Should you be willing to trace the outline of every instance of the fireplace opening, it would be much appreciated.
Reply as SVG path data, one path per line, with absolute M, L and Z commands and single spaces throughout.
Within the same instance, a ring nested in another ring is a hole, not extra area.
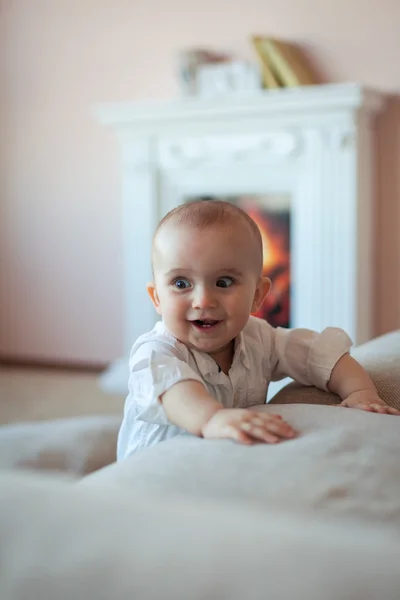
M 254 195 L 214 196 L 205 196 L 189 197 L 187 201 L 200 200 L 223 200 L 233 203 L 245 211 L 257 224 L 261 233 L 263 244 L 263 275 L 269 277 L 272 283 L 270 292 L 259 311 L 254 315 L 266 320 L 273 326 L 290 327 L 290 304 L 291 288 L 290 265 L 290 196 L 285 194 L 258 194 Z

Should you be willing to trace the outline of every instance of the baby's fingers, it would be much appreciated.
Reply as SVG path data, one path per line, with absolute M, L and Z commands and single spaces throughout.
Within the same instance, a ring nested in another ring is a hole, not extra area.
M 281 438 L 264 428 L 263 426 L 255 425 L 254 422 L 243 422 L 240 427 L 244 431 L 255 440 L 264 441 L 264 442 L 273 444 L 281 441 Z
M 373 403 L 369 405 L 373 411 L 382 414 L 386 414 L 389 407 L 386 406 L 378 403 Z
M 221 437 L 229 438 L 239 443 L 247 445 L 253 445 L 255 442 L 254 438 L 246 433 L 240 426 L 232 425 L 228 425 L 223 429 Z
M 384 404 L 376 403 L 365 403 L 361 402 L 350 407 L 370 412 L 374 412 L 380 414 L 400 415 L 400 411 L 394 408 L 388 406 Z M 350 406 L 344 400 L 339 406 Z
M 382 414 L 400 415 L 400 411 L 394 408 L 390 407 L 389 406 L 376 403 L 377 404 L 371 404 L 371 406 L 375 412 Z
M 349 404 L 345 401 L 344 401 L 338 405 L 340 406 L 357 409 L 366 411 L 373 412 L 373 409 L 370 404 L 366 403 L 360 403 L 362 402 L 355 404 Z
M 242 423 L 241 428 L 254 438 L 269 443 L 277 443 L 283 439 L 295 437 L 296 433 L 291 426 L 280 419 L 266 415 L 260 415 Z
M 257 417 L 252 419 L 251 422 L 255 425 L 262 426 L 270 432 L 274 433 L 282 437 L 286 438 L 290 438 L 295 437 L 297 433 L 287 422 L 283 421 L 281 417 L 277 415 L 258 415 Z

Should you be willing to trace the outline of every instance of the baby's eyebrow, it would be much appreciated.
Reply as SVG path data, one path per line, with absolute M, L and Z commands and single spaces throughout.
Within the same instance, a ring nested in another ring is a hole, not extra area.
M 165 274 L 165 276 L 169 277 L 170 276 L 186 274 L 191 272 L 191 269 L 185 268 L 175 268 L 168 270 Z
M 243 271 L 242 271 L 235 267 L 223 267 L 218 269 L 212 274 L 216 277 L 219 277 L 227 275 L 233 275 L 239 277 L 243 277 Z M 193 272 L 193 269 L 185 267 L 187 268 L 174 268 L 169 270 L 164 273 L 164 276 L 168 278 L 179 275 L 183 276 L 188 275 Z
M 244 273 L 240 270 L 234 267 L 226 267 L 228 268 L 223 268 L 218 270 L 219 273 L 224 274 L 226 273 L 231 274 L 238 276 L 242 276 L 243 274 Z

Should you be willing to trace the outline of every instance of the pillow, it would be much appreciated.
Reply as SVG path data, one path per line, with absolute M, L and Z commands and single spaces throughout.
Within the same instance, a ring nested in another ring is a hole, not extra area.
M 374 339 L 354 349 L 351 353 L 368 372 L 375 384 L 381 398 L 389 405 L 400 410 L 400 329 Z M 296 403 L 331 405 L 336 405 L 340 402 L 340 398 L 334 394 L 320 390 L 314 387 L 308 387 L 295 383 L 291 383 L 279 391 L 271 400 L 271 404 L 289 404 Z
M 267 506 L 261 511 L 245 504 L 206 502 L 200 499 L 158 498 L 106 487 L 93 489 L 32 473 L 10 472 L 0 475 L 0 549 L 2 560 L 0 575 L 1 600 L 94 600 L 188 600 L 258 600 L 262 598 L 322 600 L 355 600 L 394 600 L 400 596 L 400 571 L 398 567 L 400 552 L 400 537 L 386 528 L 323 519 L 310 515 L 298 515 Z
M 116 445 L 118 432 L 122 417 L 108 416 L 94 416 L 63 419 L 51 421 L 13 424 L 0 427 L 0 468 L 23 468 L 62 471 L 78 476 L 82 476 L 98 469 L 116 460 Z
M 291 404 L 254 407 L 257 411 L 278 413 L 301 433 L 297 438 L 273 445 L 261 444 L 248 447 L 226 440 L 206 440 L 190 436 L 181 436 L 158 444 L 84 478 L 78 485 L 118 486 L 163 499 L 167 493 L 185 495 L 188 502 L 200 499 L 217 499 L 227 503 L 233 499 L 251 502 L 255 507 L 271 504 L 293 511 L 303 511 L 389 524 L 400 532 L 400 417 L 368 413 L 360 410 L 334 407 Z

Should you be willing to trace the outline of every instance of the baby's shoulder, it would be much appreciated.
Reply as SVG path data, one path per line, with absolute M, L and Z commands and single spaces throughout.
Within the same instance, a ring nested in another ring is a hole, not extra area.
M 270 324 L 264 319 L 251 315 L 243 331 L 243 333 L 245 340 L 248 344 L 254 344 L 265 343 L 265 341 L 273 337 L 274 330 Z
M 263 368 L 270 363 L 275 342 L 274 341 L 274 329 L 263 319 L 251 315 L 242 333 L 242 342 L 249 361 L 252 365 L 259 364 L 263 365 Z
M 182 359 L 186 360 L 189 352 L 185 345 L 181 343 L 178 339 L 171 334 L 162 321 L 158 321 L 151 331 L 145 333 L 138 337 L 131 350 L 130 359 L 138 355 L 149 355 L 153 352 L 162 353 L 172 356 L 176 356 Z

